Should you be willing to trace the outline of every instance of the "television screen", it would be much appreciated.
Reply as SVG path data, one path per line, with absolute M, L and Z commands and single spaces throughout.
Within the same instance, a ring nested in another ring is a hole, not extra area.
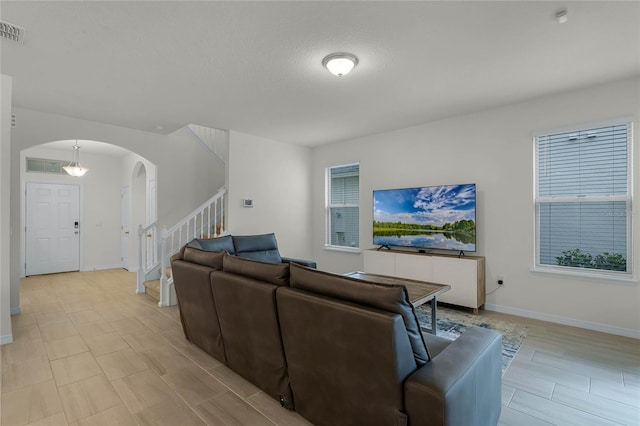
M 397 189 L 373 190 L 373 243 L 382 246 L 398 246 L 422 249 L 432 249 L 476 252 L 476 184 L 463 184 Z

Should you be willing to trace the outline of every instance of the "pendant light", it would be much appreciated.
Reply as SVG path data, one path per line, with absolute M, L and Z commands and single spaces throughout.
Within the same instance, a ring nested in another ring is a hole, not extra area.
M 62 168 L 69 174 L 74 177 L 80 177 L 84 175 L 89 169 L 80 165 L 79 160 L 79 151 L 80 147 L 78 146 L 78 142 L 76 139 L 76 143 L 73 147 L 72 160 L 68 165 Z

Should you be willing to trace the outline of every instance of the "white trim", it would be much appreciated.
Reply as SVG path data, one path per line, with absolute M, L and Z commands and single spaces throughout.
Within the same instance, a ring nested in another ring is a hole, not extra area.
M 640 330 L 628 329 L 627 328 L 615 327 L 593 322 L 578 320 L 551 314 L 547 314 L 499 305 L 486 304 L 484 309 L 491 311 L 509 314 L 544 321 L 601 332 L 616 335 L 638 339 L 640 339 Z
M 8 334 L 10 335 L 0 336 L 0 345 L 8 344 L 13 342 L 13 338 L 12 334 Z
M 632 274 L 622 272 L 618 273 L 610 271 L 602 270 L 581 268 L 546 265 L 537 265 L 530 269 L 534 273 L 552 274 L 556 275 L 569 276 L 577 279 L 582 278 L 591 280 L 595 280 L 599 282 L 609 282 L 617 284 L 622 284 L 635 285 L 639 283 L 638 279 L 634 278 Z
M 361 253 L 361 249 L 358 247 L 335 246 L 333 245 L 325 245 L 323 250 L 334 251 L 345 252 L 359 254 Z
M 18 307 L 12 307 L 10 310 L 10 314 L 11 316 L 21 314 L 21 309 L 18 305 Z
M 114 264 L 112 265 L 106 265 L 88 266 L 81 268 L 80 271 L 84 272 L 88 272 L 96 270 L 120 269 L 124 269 L 121 264 Z

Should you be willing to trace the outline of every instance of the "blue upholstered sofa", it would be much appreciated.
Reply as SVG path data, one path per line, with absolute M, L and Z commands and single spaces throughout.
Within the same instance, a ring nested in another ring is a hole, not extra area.
M 275 234 L 271 233 L 270 234 L 252 235 L 245 235 L 239 236 L 231 235 L 210 239 L 194 239 L 189 246 L 208 251 L 224 251 L 229 254 L 244 258 L 273 263 L 288 263 L 292 262 L 313 268 L 317 267 L 316 262 L 307 260 L 286 257 L 282 257 L 279 252 Z

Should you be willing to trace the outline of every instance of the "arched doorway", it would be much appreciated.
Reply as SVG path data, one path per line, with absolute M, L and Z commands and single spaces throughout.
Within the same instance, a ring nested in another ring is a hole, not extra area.
M 132 225 L 133 232 L 130 233 L 130 239 L 129 243 L 130 251 L 130 258 L 129 271 L 137 271 L 140 263 L 138 257 L 139 253 L 138 242 L 138 225 L 146 226 L 147 222 L 147 171 L 145 165 L 140 161 L 135 164 L 132 173 L 130 186 L 131 190 L 130 195 L 130 222 Z
M 80 241 L 80 266 L 74 269 L 84 271 L 104 269 L 124 268 L 131 271 L 138 264 L 137 257 L 125 263 L 124 257 L 137 253 L 137 225 L 147 224 L 151 211 L 156 212 L 155 201 L 149 203 L 149 181 L 156 181 L 156 165 L 129 150 L 112 144 L 89 140 L 77 140 L 80 149 L 80 163 L 89 170 L 83 177 L 71 177 L 60 169 L 69 163 L 76 140 L 65 140 L 46 143 L 20 150 L 20 175 L 21 228 L 25 230 L 27 215 L 25 188 L 30 183 L 57 185 L 78 186 L 80 191 L 80 218 L 78 227 L 71 231 L 79 231 Z M 20 276 L 25 276 L 27 259 L 26 246 L 26 233 L 22 232 L 20 238 L 22 265 Z M 37 170 L 29 169 L 28 164 L 30 159 L 36 159 L 46 165 Z M 126 236 L 123 228 L 125 216 L 131 225 Z M 123 191 L 127 187 L 130 196 L 125 198 Z M 132 204 L 126 205 L 125 200 L 129 200 Z M 72 220 L 72 228 L 76 225 Z

